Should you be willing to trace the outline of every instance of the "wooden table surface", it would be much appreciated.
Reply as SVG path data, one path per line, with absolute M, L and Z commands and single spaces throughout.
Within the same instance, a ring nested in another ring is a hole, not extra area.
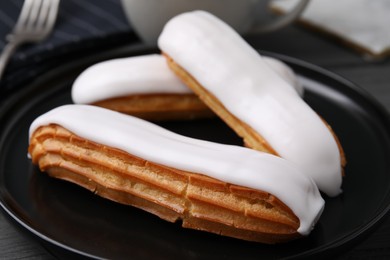
M 340 44 L 333 39 L 327 37 L 307 30 L 298 26 L 291 26 L 277 32 L 266 35 L 249 37 L 248 40 L 252 45 L 259 49 L 288 55 L 320 66 L 336 73 L 355 83 L 369 92 L 384 106 L 390 111 L 390 59 L 376 60 L 367 59 L 358 53 Z M 34 240 L 24 234 L 13 225 L 11 225 L 4 214 L 0 214 L 0 259 L 19 259 L 23 258 L 32 259 L 50 259 L 55 258 L 50 254 L 43 247 Z M 368 257 L 385 259 L 386 258 L 390 259 L 390 220 L 389 215 L 378 228 L 370 235 L 361 242 L 339 257 L 342 258 L 363 258 Z

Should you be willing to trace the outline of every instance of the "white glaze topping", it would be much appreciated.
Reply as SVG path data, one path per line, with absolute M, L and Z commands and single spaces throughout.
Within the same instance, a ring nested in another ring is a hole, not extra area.
M 263 58 L 230 27 L 211 14 L 201 11 L 195 11 L 175 16 L 165 26 L 158 42 L 160 49 L 172 58 L 189 73 L 205 88 L 218 98 L 231 113 L 260 133 L 275 150 L 284 158 L 299 165 L 305 174 L 312 177 L 322 191 L 331 196 L 337 196 L 341 191 L 341 185 L 342 181 L 339 150 L 337 144 L 332 135 L 318 115 L 301 99 L 288 83 L 266 65 Z
M 242 147 L 230 145 L 226 145 L 189 138 L 172 132 L 146 121 L 102 108 L 88 105 L 66 105 L 54 109 L 38 117 L 30 126 L 30 137 L 37 128 L 44 125 L 57 124 L 62 126 L 77 135 L 92 141 L 111 147 L 117 148 L 149 161 L 181 170 L 199 173 L 230 183 L 268 192 L 276 196 L 288 206 L 297 216 L 300 220 L 300 226 L 298 232 L 304 235 L 309 233 L 321 214 L 324 206 L 324 202 L 315 184 L 311 179 L 300 173 L 296 166 L 281 158 Z
M 278 59 L 266 56 L 263 55 L 263 61 L 272 69 L 284 80 L 291 86 L 295 89 L 300 96 L 303 97 L 304 93 L 304 89 L 299 79 L 292 69 L 286 64 L 280 60 Z
M 156 54 L 150 54 L 150 55 L 122 58 L 105 61 L 95 64 L 88 68 L 79 75 L 72 86 L 72 98 L 74 103 L 83 104 L 90 104 L 102 100 L 136 94 L 158 94 L 165 93 L 184 94 L 193 93 L 190 89 L 180 81 L 168 67 L 166 60 L 162 55 Z M 264 57 L 268 65 L 278 73 L 295 88 L 300 95 L 303 95 L 303 89 L 291 68 L 284 63 L 271 57 Z

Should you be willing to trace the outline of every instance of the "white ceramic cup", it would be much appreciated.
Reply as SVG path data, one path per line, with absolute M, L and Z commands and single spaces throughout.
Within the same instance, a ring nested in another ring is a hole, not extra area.
M 271 0 L 121 0 L 126 15 L 133 28 L 139 37 L 148 45 L 156 45 L 158 37 L 167 21 L 171 18 L 181 13 L 194 10 L 205 10 L 215 15 L 229 24 L 237 31 L 241 34 L 263 33 L 277 30 L 287 25 L 296 19 L 305 8 L 309 0 L 302 0 L 289 12 L 283 15 L 277 16 L 271 14 L 269 7 Z

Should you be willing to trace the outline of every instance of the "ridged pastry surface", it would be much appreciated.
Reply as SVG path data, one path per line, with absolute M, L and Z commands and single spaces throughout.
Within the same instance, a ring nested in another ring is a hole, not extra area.
M 252 213 L 254 219 L 261 218 L 263 211 L 272 200 L 270 214 L 278 217 L 272 220 L 272 226 L 286 225 L 283 219 L 290 223 L 288 228 L 288 236 L 309 233 L 321 214 L 324 203 L 314 182 L 303 175 L 292 165 L 278 157 L 241 147 L 213 143 L 194 139 L 178 135 L 148 122 L 98 107 L 83 105 L 66 105 L 52 110 L 36 119 L 30 127 L 30 145 L 29 152 L 34 162 L 40 165 L 41 169 L 50 172 L 71 172 L 81 177 L 83 186 L 89 187 L 90 180 L 98 186 L 122 190 L 128 187 L 138 187 L 153 194 L 135 195 L 169 210 L 180 216 L 172 217 L 156 214 L 172 221 L 177 218 L 183 219 L 183 225 L 191 227 L 196 223 L 208 226 L 213 222 L 230 221 L 230 227 L 226 222 L 221 224 L 228 230 L 232 229 L 236 232 L 236 219 L 242 217 L 247 220 L 242 228 L 252 222 Z M 223 217 L 226 209 L 241 212 L 235 217 Z M 249 198 L 243 208 L 239 202 L 236 192 Z M 213 213 L 219 215 L 210 217 L 206 213 L 208 208 L 214 208 Z M 209 201 L 197 200 L 208 194 L 214 198 Z M 166 199 L 170 201 L 167 206 L 158 204 Z M 188 218 L 182 215 L 190 210 L 193 214 Z M 204 215 L 204 220 L 190 220 Z M 187 185 L 194 182 L 201 183 L 193 187 Z M 260 224 L 261 233 L 265 233 L 264 225 Z M 256 208 L 262 209 L 260 214 L 254 213 Z M 257 199 L 262 197 L 268 198 L 257 203 Z M 149 182 L 143 189 L 142 185 L 145 181 Z M 160 189 L 167 193 L 156 193 Z M 206 190 L 209 185 L 212 192 Z M 191 197 L 191 206 L 187 203 Z M 290 224 L 295 221 L 295 226 Z

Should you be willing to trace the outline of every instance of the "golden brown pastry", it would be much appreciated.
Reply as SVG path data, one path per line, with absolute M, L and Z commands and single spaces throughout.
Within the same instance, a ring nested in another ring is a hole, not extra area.
M 212 110 L 234 130 L 244 141 L 245 145 L 251 148 L 280 156 L 298 165 L 304 173 L 313 178 L 320 190 L 331 196 L 335 196 L 341 193 L 342 173 L 345 162 L 344 154 L 337 139 L 330 129 L 317 114 L 304 101 L 282 77 L 269 68 L 262 56 L 240 37 L 233 29 L 211 14 L 201 11 L 195 11 L 176 16 L 165 25 L 158 42 L 160 48 L 167 58 L 168 64 L 174 73 Z
M 114 201 L 140 208 L 171 222 L 180 221 L 184 227 L 200 230 L 247 240 L 268 243 L 276 243 L 285 242 L 309 234 L 322 212 L 324 203 L 314 182 L 302 174 L 293 165 L 278 157 L 241 147 L 219 144 L 193 139 L 175 134 L 148 122 L 98 107 L 81 105 L 67 105 L 55 109 L 37 118 L 30 127 L 30 140 L 29 153 L 34 164 L 53 177 L 70 181 L 90 190 L 96 194 Z
M 195 94 L 147 94 L 145 95 L 131 95 L 122 97 L 112 98 L 95 102 L 91 104 L 97 106 L 105 108 L 127 114 L 148 120 L 156 121 L 167 120 L 182 120 L 202 118 L 210 118 L 216 116 Z

